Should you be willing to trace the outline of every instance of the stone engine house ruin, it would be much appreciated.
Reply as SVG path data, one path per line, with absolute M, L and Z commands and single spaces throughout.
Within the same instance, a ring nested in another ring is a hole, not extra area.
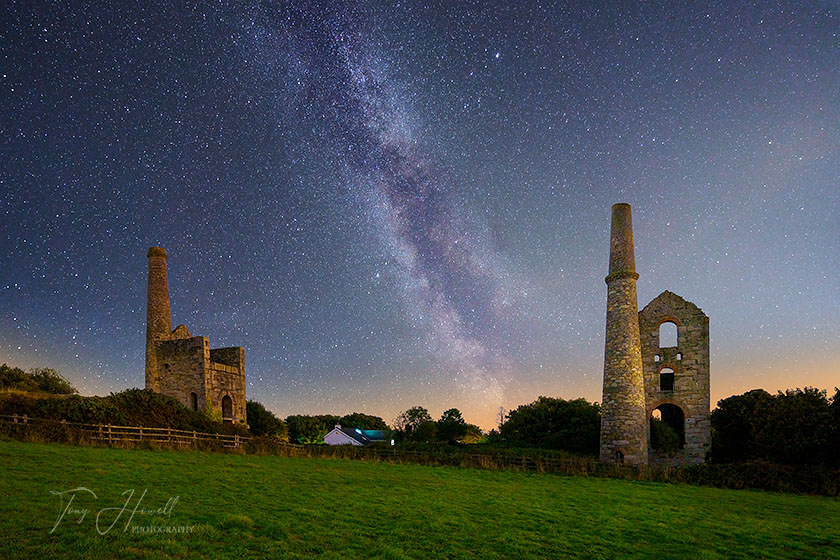
M 192 335 L 183 324 L 172 330 L 167 271 L 167 253 L 162 247 L 151 247 L 148 252 L 147 322 L 146 346 L 145 381 L 146 388 L 176 398 L 183 404 L 195 410 L 209 409 L 221 415 L 224 422 L 246 422 L 246 408 L 244 347 L 232 347 L 211 349 L 208 337 Z
M 650 449 L 650 461 L 657 464 L 690 464 L 703 462 L 710 444 L 710 389 L 709 318 L 694 304 L 669 291 L 665 291 L 649 303 L 639 314 L 639 323 L 645 392 L 646 415 L 649 419 L 658 411 L 661 419 L 675 430 L 680 438 L 681 448 L 672 459 Z M 666 329 L 670 325 L 672 333 L 669 341 Z
M 667 290 L 649 303 L 641 312 L 637 311 L 635 262 L 631 210 L 629 204 L 615 204 L 612 209 L 609 275 L 605 278 L 608 288 L 600 453 L 600 461 L 634 464 L 680 465 L 704 462 L 710 443 L 710 381 L 709 318 L 694 304 Z M 650 434 L 651 418 L 658 418 L 673 429 L 679 438 L 679 449 L 670 455 L 652 448 Z

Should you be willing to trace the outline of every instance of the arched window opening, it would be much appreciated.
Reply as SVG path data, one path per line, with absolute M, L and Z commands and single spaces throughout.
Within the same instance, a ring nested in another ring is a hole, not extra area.
M 665 322 L 660 325 L 659 336 L 659 347 L 661 348 L 678 347 L 678 332 L 677 325 L 672 322 Z
M 662 368 L 659 373 L 660 377 L 660 391 L 674 391 L 674 373 L 673 369 L 669 368 Z
M 231 396 L 225 395 L 222 400 L 222 411 L 223 421 L 228 422 L 232 422 L 233 417 L 232 406 L 232 401 Z
M 683 360 L 682 359 L 682 353 L 677 353 L 677 355 L 676 359 L 679 361 Z
M 623 464 L 624 462 L 624 455 L 622 451 L 618 450 L 616 450 L 615 455 L 615 459 L 617 464 Z
M 651 448 L 659 452 L 672 453 L 684 447 L 685 441 L 685 417 L 681 408 L 673 404 L 667 403 L 659 406 L 652 412 L 650 420 L 650 442 Z
M 654 362 L 656 363 L 660 362 L 660 355 L 656 354 L 654 358 Z
M 190 396 L 190 400 L 191 406 L 194 411 L 198 411 L 198 397 L 197 393 L 193 392 L 192 392 Z

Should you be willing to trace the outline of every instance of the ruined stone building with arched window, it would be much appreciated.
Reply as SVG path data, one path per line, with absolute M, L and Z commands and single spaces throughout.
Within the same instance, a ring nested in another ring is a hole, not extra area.
M 639 314 L 639 324 L 647 419 L 657 416 L 676 431 L 680 439 L 680 448 L 672 458 L 649 448 L 650 461 L 657 464 L 682 464 L 703 462 L 710 443 L 709 318 L 694 304 L 669 291 L 665 291 L 647 305 Z M 675 336 L 664 336 L 667 329 L 675 330 Z
M 184 324 L 172 330 L 167 270 L 167 253 L 162 247 L 151 247 L 147 253 L 148 265 L 147 319 L 145 381 L 146 388 L 176 398 L 183 404 L 195 410 L 210 410 L 221 415 L 223 421 L 233 423 L 246 422 L 246 407 L 244 353 L 243 347 L 210 348 L 208 337 L 192 335 Z
M 710 444 L 710 379 L 709 318 L 694 304 L 669 291 L 663 292 L 638 313 L 635 262 L 631 210 L 629 204 L 615 204 L 612 210 L 609 275 L 605 278 L 608 288 L 600 451 L 600 461 L 637 464 L 679 465 L 704 462 Z M 666 453 L 651 446 L 651 418 L 657 418 L 672 428 L 679 440 L 677 448 Z

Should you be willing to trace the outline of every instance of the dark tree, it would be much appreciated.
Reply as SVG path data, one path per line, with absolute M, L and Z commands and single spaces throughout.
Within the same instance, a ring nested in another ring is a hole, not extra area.
M 832 412 L 825 391 L 809 387 L 778 393 L 774 399 L 767 423 L 757 431 L 760 454 L 777 462 L 795 464 L 807 463 L 812 464 L 829 462 L 833 453 L 830 448 L 832 431 Z
M 307 444 L 323 443 L 323 439 L 326 434 L 333 429 L 334 425 L 338 423 L 339 417 L 332 415 L 320 415 L 316 416 L 302 415 L 291 415 L 285 419 L 289 434 L 290 441 L 294 443 Z
M 411 432 L 410 439 L 417 442 L 434 442 L 437 438 L 437 423 L 431 420 L 426 420 L 422 422 Z
M 501 438 L 509 444 L 521 446 L 560 449 L 575 452 L 596 454 L 599 447 L 600 425 L 600 410 L 597 404 L 588 402 L 583 398 L 568 400 L 540 396 L 537 400 L 529 404 L 520 406 L 507 415 L 507 419 L 500 429 Z
M 401 413 L 394 421 L 394 428 L 404 433 L 407 439 L 413 439 L 412 435 L 419 426 L 425 422 L 431 422 L 432 419 L 427 409 L 420 406 L 415 406 Z
M 717 462 L 725 462 L 741 460 L 758 456 L 757 442 L 757 429 L 769 420 L 769 412 L 772 405 L 773 396 L 761 389 L 756 389 L 737 396 L 733 396 L 719 401 L 718 406 L 711 414 L 712 436 L 712 459 Z
M 471 424 L 465 424 L 465 433 L 462 439 L 461 438 L 462 443 L 469 444 L 479 443 L 480 442 L 486 440 L 487 437 L 478 426 Z
M 437 423 L 437 437 L 442 441 L 453 442 L 462 440 L 467 432 L 467 425 L 462 416 L 461 412 L 454 407 L 443 412 L 440 419 Z
M 834 398 L 830 403 L 825 391 L 807 387 L 803 389 L 790 390 L 773 395 L 759 389 L 722 400 L 711 414 L 712 430 L 712 459 L 717 462 L 726 462 L 762 459 L 783 463 L 800 464 L 830 463 L 836 459 L 836 450 L 837 419 Z
M 380 417 L 357 412 L 353 412 L 340 418 L 339 423 L 344 427 L 359 428 L 365 430 L 387 430 L 388 427 L 384 420 Z
M 284 442 L 288 442 L 289 438 L 288 430 L 286 424 L 260 403 L 249 399 L 246 403 L 246 413 L 250 431 L 255 435 L 260 436 L 270 436 Z

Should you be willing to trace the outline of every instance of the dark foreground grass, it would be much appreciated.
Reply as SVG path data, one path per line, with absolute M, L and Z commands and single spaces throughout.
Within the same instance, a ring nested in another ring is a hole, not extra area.
M 840 558 L 840 500 L 829 498 L 615 480 L 329 459 L 304 459 L 193 452 L 125 450 L 2 441 L 0 451 L 0 558 L 312 558 L 557 558 Z M 51 534 L 61 509 L 59 497 L 49 492 L 88 487 L 98 498 L 79 490 L 70 510 Z M 192 528 L 190 533 L 139 533 L 149 526 Z M 111 530 L 100 536 L 94 523 L 97 515 L 103 532 L 118 515 L 132 488 L 136 492 Z M 139 510 L 125 527 L 144 490 L 140 509 L 161 511 L 152 516 Z

